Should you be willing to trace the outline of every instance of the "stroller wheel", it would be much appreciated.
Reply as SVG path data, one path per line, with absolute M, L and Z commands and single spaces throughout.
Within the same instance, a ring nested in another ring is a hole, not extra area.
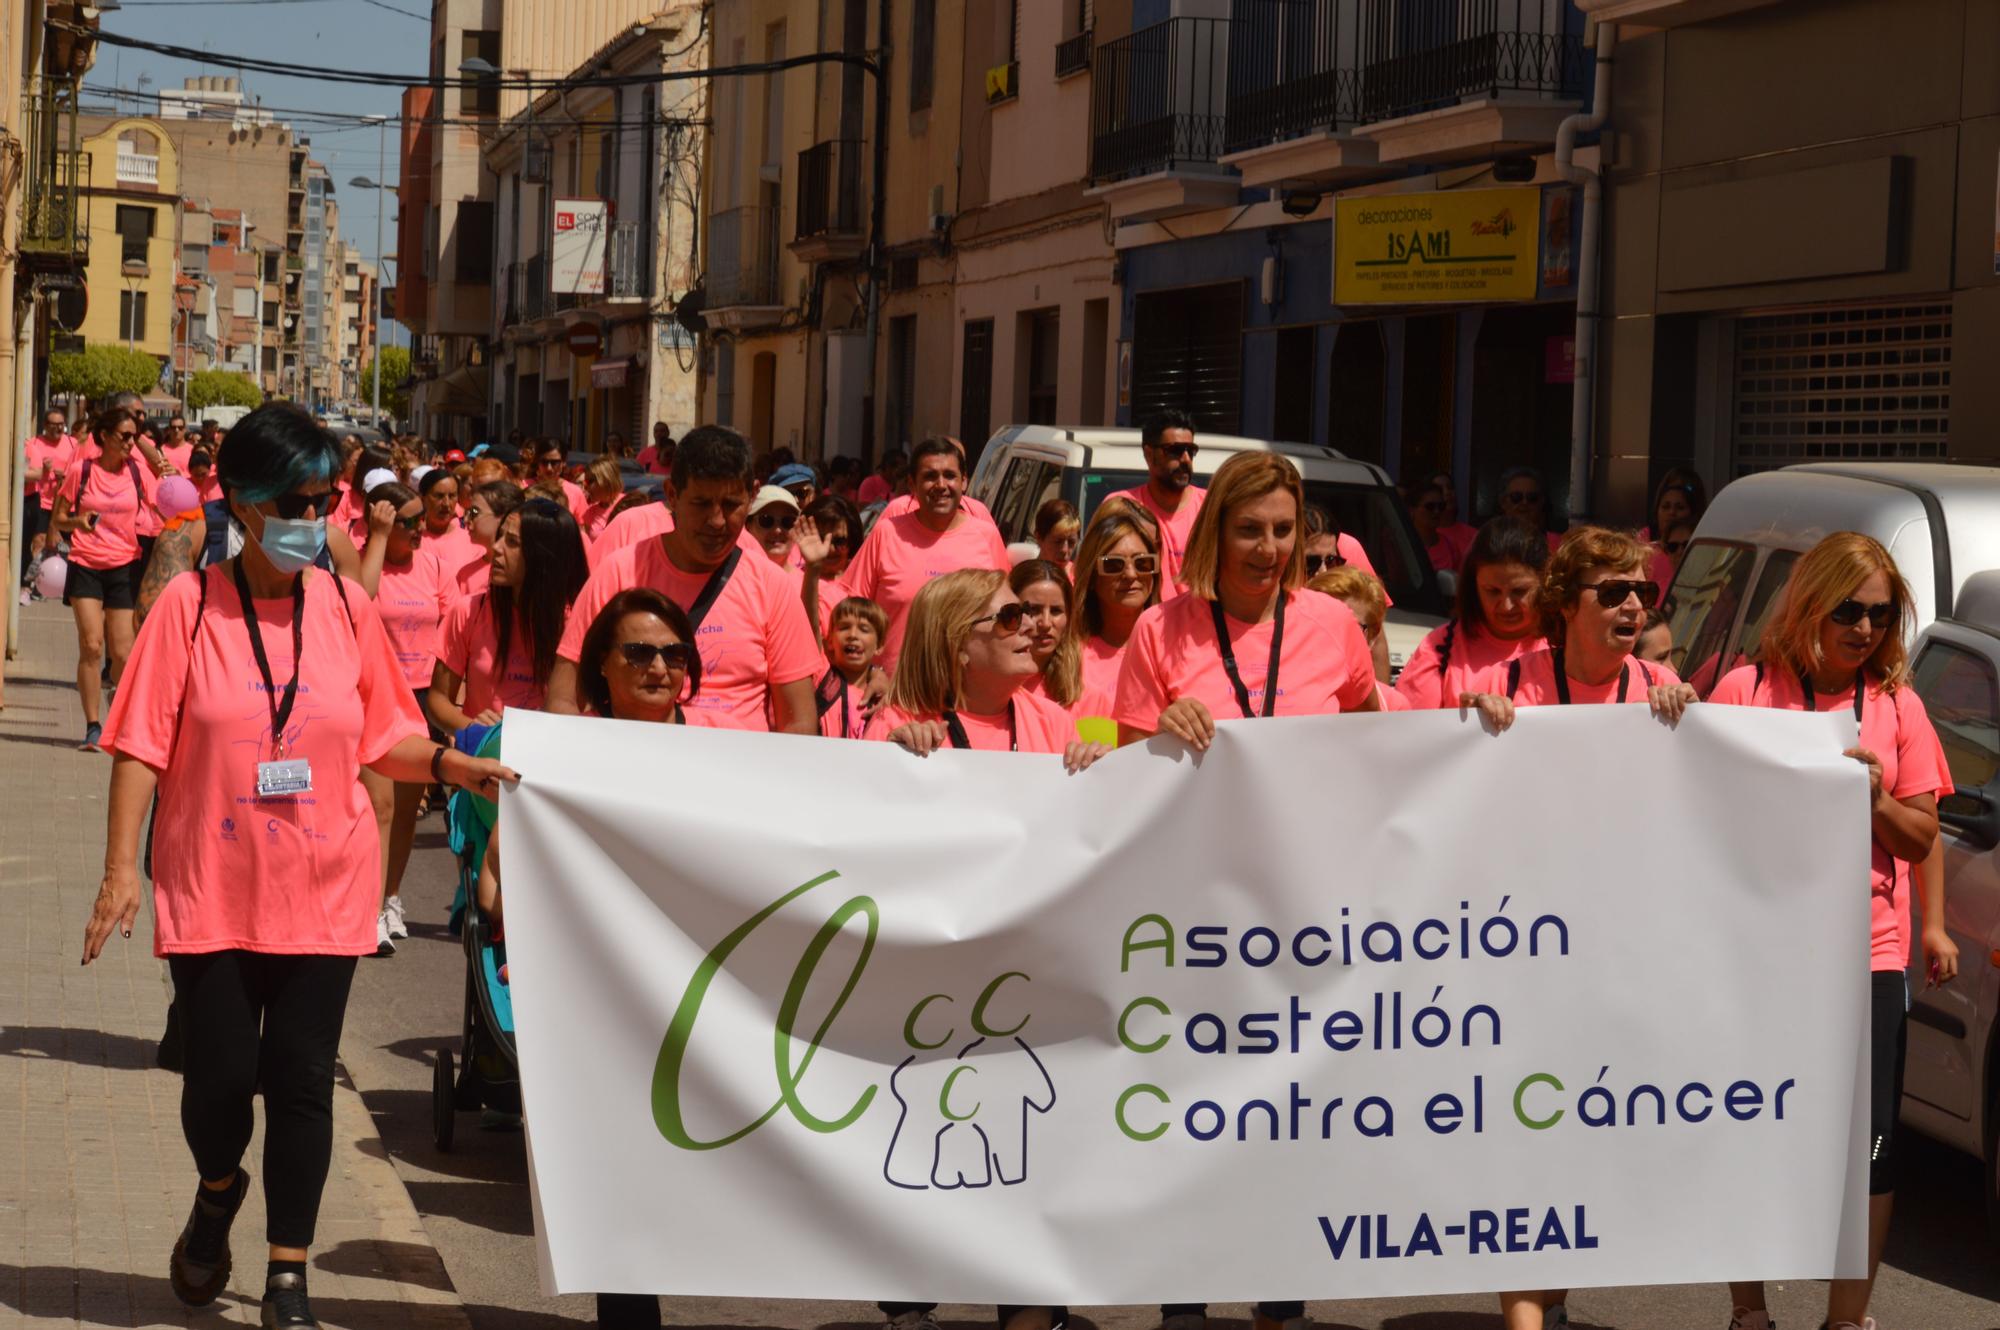
M 440 1152 L 447 1153 L 451 1151 L 454 1135 L 456 1111 L 454 1084 L 454 1058 L 449 1048 L 439 1046 L 434 1064 L 433 1087 L 433 1142 Z

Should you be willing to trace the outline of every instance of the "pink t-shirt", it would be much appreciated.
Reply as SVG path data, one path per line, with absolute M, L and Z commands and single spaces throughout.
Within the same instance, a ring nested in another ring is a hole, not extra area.
M 73 515 L 95 512 L 100 515 L 95 529 L 78 529 L 69 535 L 72 561 L 86 568 L 100 571 L 116 569 L 140 558 L 141 513 L 152 508 L 158 483 L 135 451 L 129 455 L 126 466 L 115 471 L 108 469 L 99 458 L 91 460 L 86 491 L 79 500 L 78 484 L 86 482 L 81 462 L 65 476 L 61 492 Z
M 878 526 L 881 521 L 914 513 L 917 509 L 917 502 L 914 496 L 906 492 L 889 499 L 878 519 Z M 960 508 L 969 518 L 997 526 L 989 511 L 981 501 L 968 494 L 961 497 Z
M 870 474 L 859 483 L 855 495 L 857 506 L 865 508 L 875 503 L 887 500 L 891 494 L 891 487 L 887 480 L 876 474 Z
M 1546 644 L 1539 635 L 1509 641 L 1499 639 L 1455 621 L 1430 631 L 1410 657 L 1396 680 L 1396 690 L 1409 701 L 1412 709 L 1455 709 L 1462 693 L 1471 689 L 1472 681 L 1493 668 Z M 1449 663 L 1440 668 L 1448 641 Z
M 1044 696 L 1025 687 L 1015 693 L 1010 711 L 987 717 L 958 713 L 971 750 L 1061 755 L 1076 737 L 1074 725 L 1068 713 Z M 867 727 L 867 739 L 887 741 L 893 731 L 914 717 L 885 703 Z M 942 716 L 928 715 L 916 719 L 942 721 Z
M 594 569 L 619 550 L 642 541 L 672 531 L 674 524 L 671 508 L 664 503 L 649 503 L 629 509 L 610 518 L 587 550 L 589 564 Z
M 451 602 L 451 582 L 433 552 L 421 546 L 407 565 L 384 564 L 378 586 L 377 609 L 406 683 L 413 691 L 429 687 L 440 643 L 441 625 Z
M 1183 494 L 1178 509 L 1171 513 L 1164 510 L 1153 497 L 1148 483 L 1106 497 L 1130 500 L 1152 514 L 1160 524 L 1162 569 L 1161 596 L 1163 601 L 1182 595 L 1185 588 L 1180 584 L 1187 545 L 1205 498 L 1206 490 L 1191 485 Z M 1351 557 L 1343 548 L 1343 557 Z
M 461 565 L 456 573 L 452 575 L 451 601 L 455 605 L 486 594 L 490 585 L 490 563 L 486 551 L 477 549 L 477 557 Z
M 271 953 L 357 955 L 373 953 L 380 887 L 376 820 L 357 770 L 427 729 L 399 670 L 373 605 L 356 583 L 337 588 L 331 575 L 308 572 L 298 694 L 287 725 L 288 755 L 310 762 L 313 790 L 305 794 L 260 798 L 256 792 L 256 765 L 272 755 L 271 711 L 235 586 L 218 566 L 173 580 L 145 621 L 106 723 L 103 745 L 161 771 L 153 862 L 157 955 L 240 949 Z M 293 676 L 292 601 L 287 597 L 253 602 L 273 681 L 281 691 Z M 207 579 L 206 602 L 197 619 L 201 579 Z
M 535 681 L 532 648 L 521 625 L 511 634 L 504 678 L 500 673 L 498 637 L 489 595 L 484 591 L 452 605 L 445 617 L 436 659 L 464 681 L 463 713 L 470 719 L 489 709 L 503 711 L 510 706 L 539 711 L 544 707 L 545 689 Z
M 438 562 L 446 577 L 455 581 L 460 571 L 470 564 L 485 564 L 487 552 L 478 546 L 468 531 L 455 522 L 441 535 L 433 535 L 425 527 L 420 547 Z
M 1100 695 L 1104 700 L 1107 710 L 1087 714 L 1110 716 L 1115 703 L 1119 675 L 1125 648 L 1112 646 L 1101 637 L 1091 635 L 1084 637 L 1081 643 L 1081 654 L 1085 694 Z
M 1439 529 L 1439 544 L 1429 549 L 1433 568 L 1442 571 L 1457 571 L 1462 568 L 1464 560 L 1477 536 L 1477 528 L 1467 523 L 1455 523 Z
M 1868 680 L 1864 693 L 1858 746 L 1874 752 L 1883 765 L 1883 788 L 1898 801 L 1955 788 L 1946 756 L 1924 704 L 1908 686 L 1886 694 L 1875 679 Z M 1871 841 L 1871 970 L 1902 971 L 1909 964 L 1912 936 L 1911 897 L 1915 889 L 1916 869 L 1900 863 L 1877 841 Z M 1807 709 L 1798 676 L 1782 669 L 1766 669 L 1760 685 L 1754 665 L 1730 671 L 1707 699 L 1710 705 L 1756 705 L 1789 710 Z M 1851 685 L 1838 694 L 1816 696 L 1814 710 L 1852 712 L 1855 691 Z
M 198 485 L 199 500 L 203 505 L 221 498 L 222 492 L 219 483 L 212 470 L 209 477 Z
M 169 460 L 180 474 L 184 476 L 188 474 L 190 458 L 195 447 L 189 441 L 176 445 L 162 445 L 159 450 L 165 458 Z
M 892 518 L 885 515 L 876 524 L 842 577 L 854 593 L 873 600 L 889 618 L 889 633 L 879 663 L 892 671 L 906 630 L 910 605 L 925 584 L 948 573 L 968 569 L 1008 570 L 1012 566 L 995 525 L 967 516 L 945 532 L 933 532 L 912 514 Z
M 26 440 L 26 461 L 23 479 L 23 493 L 34 492 L 39 496 L 39 505 L 45 512 L 52 508 L 55 496 L 61 488 L 68 457 L 74 450 L 75 442 L 72 436 L 65 434 L 52 441 L 37 435 Z M 48 478 L 42 479 L 42 470 L 45 463 L 49 466 Z
M 1217 720 L 1235 720 L 1244 716 L 1224 665 L 1208 600 L 1189 595 L 1150 608 L 1139 618 L 1124 654 L 1113 716 L 1121 726 L 1148 733 L 1157 732 L 1159 715 L 1174 701 L 1191 697 L 1202 701 Z M 1357 620 L 1343 602 L 1321 594 L 1287 596 L 1274 714 L 1288 716 L 1333 714 L 1363 707 L 1375 686 L 1371 652 Z M 1224 621 L 1253 712 L 1261 716 L 1275 620 L 1253 625 L 1230 618 Z
M 609 522 L 615 503 L 589 503 L 577 517 L 580 526 L 587 541 L 595 542 Z
M 850 684 L 838 670 L 830 669 L 821 678 L 816 686 L 816 694 L 824 706 L 820 714 L 820 733 L 826 737 L 856 739 L 865 738 L 867 721 L 863 711 L 863 688 Z
M 1398 691 L 1378 681 L 1374 687 L 1382 711 L 1389 712 L 1410 711 L 1413 704 Z
M 581 525 L 584 514 L 591 505 L 586 491 L 582 486 L 564 477 L 559 481 L 567 498 L 567 505 L 573 515 Z
M 1545 706 L 1562 704 L 1556 676 L 1555 650 L 1544 644 L 1519 657 L 1519 683 L 1510 689 L 1515 662 L 1496 665 L 1469 682 L 1467 690 L 1509 696 L 1516 706 Z M 1628 659 L 1620 675 L 1603 684 L 1593 685 L 1572 679 L 1566 681 L 1571 704 L 1600 704 L 1618 702 L 1648 705 L 1650 688 L 1680 684 L 1680 678 L 1666 665 Z
M 686 709 L 711 713 L 720 728 L 766 732 L 770 727 L 768 706 L 770 690 L 802 680 L 817 680 L 826 668 L 825 658 L 810 632 L 800 593 L 790 578 L 759 551 L 745 551 L 695 634 L 704 666 L 700 694 Z M 583 637 L 601 609 L 618 591 L 637 586 L 652 587 L 687 609 L 698 600 L 711 574 L 686 572 L 671 563 L 661 540 L 655 539 L 621 550 L 596 568 L 571 610 L 558 654 L 575 663 L 580 657 Z
M 1023 685 L 1022 692 L 1046 701 L 1062 710 L 1074 723 L 1088 717 L 1110 718 L 1115 702 L 1115 679 L 1112 689 L 1093 688 L 1086 677 L 1075 703 L 1065 707 L 1049 694 L 1046 674 L 1038 674 Z

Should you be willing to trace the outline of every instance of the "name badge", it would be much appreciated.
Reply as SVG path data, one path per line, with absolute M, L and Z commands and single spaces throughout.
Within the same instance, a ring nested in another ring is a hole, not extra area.
M 312 791 L 312 776 L 308 759 L 299 759 L 260 762 L 257 766 L 256 783 L 258 797 L 264 798 L 299 794 Z

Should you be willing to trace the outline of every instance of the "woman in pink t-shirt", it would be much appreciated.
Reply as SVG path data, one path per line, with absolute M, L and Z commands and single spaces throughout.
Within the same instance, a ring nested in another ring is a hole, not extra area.
M 1543 644 L 1539 592 L 1551 552 L 1540 530 L 1516 518 L 1495 518 L 1481 529 L 1458 572 L 1453 612 L 1450 621 L 1429 633 L 1410 656 L 1396 682 L 1396 689 L 1417 710 L 1455 708 L 1460 695 L 1485 672 Z
M 1187 593 L 1148 610 L 1136 625 L 1121 667 L 1115 709 L 1121 745 L 1168 733 L 1199 752 L 1212 743 L 1217 720 L 1379 710 L 1371 652 L 1352 613 L 1330 597 L 1297 595 L 1305 579 L 1305 519 L 1302 481 L 1289 460 L 1277 453 L 1243 452 L 1230 457 L 1215 473 L 1187 547 L 1181 578 Z
M 615 508 L 624 495 L 623 476 L 617 462 L 609 457 L 600 457 L 591 463 L 585 473 L 585 490 L 588 502 L 578 520 L 587 542 L 596 540 L 608 523 Z
M 1071 630 L 1079 639 L 1084 689 L 1104 697 L 1107 706 L 1114 704 L 1124 649 L 1140 616 L 1161 598 L 1161 569 L 1158 522 L 1150 511 L 1128 500 L 1114 497 L 1105 499 L 1096 510 L 1077 550 L 1078 579 L 1074 588 Z
M 1762 638 L 1761 664 L 1731 671 L 1712 691 L 1708 702 L 1799 710 L 1851 711 L 1859 725 L 1859 743 L 1846 754 L 1866 766 L 1870 780 L 1871 1024 L 1868 1278 L 1831 1281 L 1826 1322 L 1836 1330 L 1873 1325 L 1866 1314 L 1893 1207 L 1908 1002 L 1905 974 L 1910 958 L 1910 899 L 1916 884 L 1915 866 L 1924 864 L 1938 840 L 1937 794 L 1954 789 L 1946 757 L 1923 703 L 1910 686 L 1905 641 L 1914 600 L 1892 557 L 1879 542 L 1854 532 L 1838 532 L 1821 539 L 1791 570 L 1775 621 Z M 1769 1327 L 1762 1283 L 1731 1283 L 1737 1324 L 1750 1330 Z
M 423 476 L 415 487 L 424 504 L 423 547 L 437 560 L 448 579 L 452 579 L 454 596 L 456 575 L 466 564 L 485 560 L 485 551 L 476 545 L 460 521 L 459 482 L 450 470 L 434 468 Z
M 490 589 L 454 607 L 447 616 L 429 694 L 432 715 L 437 724 L 455 734 L 471 724 L 494 724 L 507 706 L 541 710 L 569 609 L 588 579 L 588 567 L 580 532 L 567 509 L 551 499 L 536 497 L 503 520 L 492 550 Z
M 114 407 L 95 418 L 92 433 L 99 453 L 74 464 L 65 476 L 51 512 L 51 530 L 69 541 L 69 569 L 64 598 L 71 608 L 78 636 L 77 680 L 87 728 L 80 748 L 100 752 L 101 678 L 108 643 L 111 685 L 119 684 L 134 641 L 136 596 L 144 569 L 140 540 L 140 515 L 152 506 L 158 481 L 134 453 L 138 429 L 130 411 Z
M 315 568 L 339 454 L 333 440 L 306 412 L 282 403 L 257 409 L 232 430 L 217 467 L 233 514 L 247 532 L 242 555 L 173 581 L 147 620 L 103 739 L 113 755 L 103 881 L 83 940 L 83 962 L 95 960 L 114 929 L 129 937 L 141 903 L 140 848 L 149 805 L 158 792 L 153 856 L 156 953 L 168 958 L 184 1045 L 180 1120 L 200 1178 L 191 1214 L 170 1255 L 170 1285 L 187 1306 L 208 1306 L 231 1281 L 230 1228 L 249 1186 L 241 1161 L 252 1135 L 256 1097 L 265 1100 L 264 1191 L 269 1259 L 262 1312 L 264 1325 L 312 1325 L 305 1266 L 331 1157 L 332 1073 L 356 957 L 372 951 L 379 884 L 377 830 L 356 775 L 364 766 L 397 780 L 439 779 L 493 797 L 508 768 L 441 748 L 427 737 L 373 607 L 359 586 Z
M 805 509 L 794 531 L 795 550 L 800 563 L 802 598 L 815 636 L 822 636 L 829 628 L 831 608 L 851 594 L 842 579 L 860 539 L 861 524 L 858 512 L 848 498 L 827 492 L 816 497 Z
M 1025 628 L 1024 606 L 1001 572 L 974 568 L 948 573 L 927 583 L 912 603 L 902 657 L 898 660 L 889 700 L 868 725 L 867 738 L 894 742 L 923 757 L 945 747 L 1062 755 L 1068 771 L 1081 771 L 1110 750 L 1104 745 L 1079 741 L 1067 711 L 1029 687 L 1039 674 Z
M 464 505 L 464 529 L 470 542 L 470 554 L 453 575 L 454 604 L 484 594 L 489 588 L 491 551 L 504 520 L 519 509 L 529 496 L 511 480 L 500 479 L 486 482 L 475 487 L 469 502 Z
M 1084 687 L 1081 646 L 1069 625 L 1074 591 L 1064 568 L 1051 561 L 1035 557 L 1015 566 L 1007 581 L 1024 606 L 1024 628 L 1038 673 L 1027 688 L 1062 707 L 1075 721 L 1086 716 L 1109 716 L 1112 696 L 1089 694 Z
M 1356 566 L 1349 565 L 1322 572 L 1308 582 L 1307 589 L 1331 596 L 1345 604 L 1354 615 L 1371 649 L 1371 657 L 1376 669 L 1375 691 L 1383 711 L 1406 711 L 1412 709 L 1409 701 L 1388 685 L 1386 663 L 1380 650 L 1387 607 L 1386 590 L 1375 575 Z

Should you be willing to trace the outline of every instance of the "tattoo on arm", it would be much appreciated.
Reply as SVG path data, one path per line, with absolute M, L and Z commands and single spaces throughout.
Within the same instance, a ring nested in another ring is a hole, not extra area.
M 205 541 L 205 523 L 198 520 L 188 522 L 176 529 L 162 532 L 157 540 L 143 576 L 137 596 L 136 621 L 142 623 L 166 587 L 174 577 L 193 568 L 195 555 Z

